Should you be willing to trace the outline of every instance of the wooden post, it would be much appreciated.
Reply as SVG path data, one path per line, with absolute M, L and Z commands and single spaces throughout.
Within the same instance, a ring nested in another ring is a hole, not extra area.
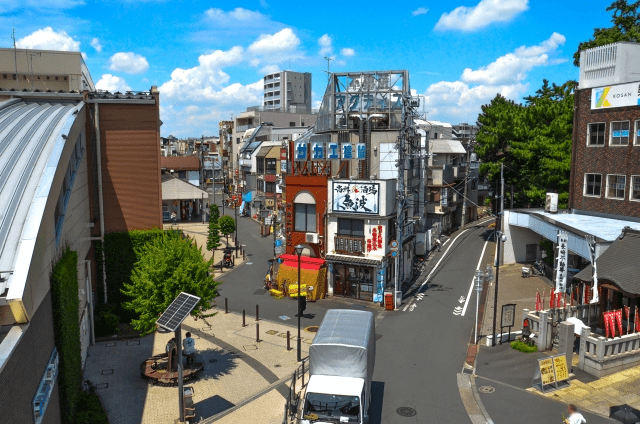
M 256 308 L 256 316 L 255 320 L 258 321 L 259 321 L 259 306 L 257 303 Z
M 287 350 L 288 352 L 291 348 L 290 347 L 290 332 L 288 329 L 287 334 Z
M 227 314 L 229 313 L 228 308 L 228 298 L 225 298 L 225 313 Z
M 260 342 L 259 333 L 259 324 L 260 323 L 256 324 L 256 342 Z
M 246 319 L 245 311 L 246 310 L 243 310 L 242 321 L 242 327 L 245 327 L 246 326 L 245 317 Z

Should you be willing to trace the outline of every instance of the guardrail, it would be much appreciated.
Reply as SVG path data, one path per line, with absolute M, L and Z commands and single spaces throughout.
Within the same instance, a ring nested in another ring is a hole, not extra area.
M 292 375 L 291 383 L 289 387 L 289 392 L 286 401 L 284 411 L 284 416 L 282 424 L 288 424 L 290 419 L 295 419 L 299 405 L 300 400 L 296 388 L 297 380 L 300 379 L 301 383 L 300 389 L 304 388 L 309 379 L 305 382 L 305 373 L 307 373 L 309 369 L 309 358 L 307 357 L 302 359 L 300 366 L 296 369 Z

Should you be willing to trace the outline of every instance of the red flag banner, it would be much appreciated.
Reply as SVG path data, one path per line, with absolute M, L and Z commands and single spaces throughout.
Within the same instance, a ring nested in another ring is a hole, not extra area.
M 603 314 L 603 318 L 605 326 L 605 336 L 606 338 L 610 338 L 611 331 L 610 322 L 609 318 L 610 312 L 604 312 Z
M 588 304 L 590 301 L 590 287 L 585 284 L 584 287 L 584 300 L 583 304 Z
M 636 332 L 640 332 L 640 318 L 638 314 L 638 308 L 636 305 L 635 310 L 635 330 Z
M 555 301 L 554 289 L 552 288 L 550 292 L 550 298 L 549 307 L 550 309 L 554 308 L 554 299 Z
M 614 338 L 615 336 L 615 312 L 613 311 L 609 311 L 608 314 L 608 318 L 611 336 L 611 338 Z
M 539 290 L 537 290 L 536 293 L 536 306 L 535 304 L 536 311 L 540 311 L 542 308 L 542 303 Z
M 620 337 L 621 336 L 623 335 L 622 326 L 622 309 L 614 311 L 614 313 L 615 319 L 619 333 Z
M 628 335 L 629 334 L 630 328 L 630 321 L 631 323 L 630 316 L 630 307 L 628 306 L 623 306 L 624 310 L 627 320 L 627 327 L 626 331 Z

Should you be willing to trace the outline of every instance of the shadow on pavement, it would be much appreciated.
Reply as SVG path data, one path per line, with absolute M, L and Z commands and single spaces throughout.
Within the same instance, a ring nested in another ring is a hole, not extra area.
M 371 395 L 370 418 L 370 424 L 382 424 L 382 411 L 384 395 L 385 383 L 377 381 L 372 381 L 371 391 Z
M 230 408 L 236 405 L 217 395 L 215 395 L 207 399 L 202 400 L 196 403 L 195 402 L 196 418 L 193 422 L 197 422 L 203 419 L 213 416 Z
M 200 373 L 199 380 L 217 379 L 222 376 L 229 375 L 237 366 L 238 359 L 236 354 L 221 349 L 215 348 L 199 351 L 196 355 L 196 361 L 202 362 L 204 365 L 204 370 Z

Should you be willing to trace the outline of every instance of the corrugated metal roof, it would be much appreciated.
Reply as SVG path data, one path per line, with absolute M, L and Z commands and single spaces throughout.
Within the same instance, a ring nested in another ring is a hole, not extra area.
M 463 146 L 461 142 L 457 140 L 445 139 L 434 139 L 429 141 L 429 153 L 439 153 L 443 154 L 447 153 L 458 154 L 462 154 L 467 153 Z
M 0 271 L 20 271 L 21 277 L 27 278 L 29 263 L 16 264 L 19 253 L 30 259 L 33 253 L 23 250 L 35 246 L 35 240 L 49 195 L 51 186 L 66 139 L 62 136 L 67 134 L 76 118 L 78 111 L 82 109 L 85 103 L 37 102 L 30 102 L 15 98 L 0 103 Z M 4 292 L 16 276 L 16 273 L 0 284 L 0 293 Z
M 267 155 L 270 151 L 272 148 L 272 146 L 264 146 L 266 147 L 261 147 L 257 154 L 256 153 L 256 157 L 263 157 Z
M 623 238 L 614 241 L 608 249 L 597 258 L 596 262 L 599 282 L 606 280 L 614 284 L 624 291 L 630 294 L 640 294 L 640 279 L 637 278 L 640 274 L 640 262 L 638 259 L 638 252 L 640 252 L 640 231 L 628 229 L 625 229 Z M 592 265 L 589 266 L 573 277 L 582 281 L 592 282 Z
M 200 161 L 199 157 L 195 156 L 169 156 L 165 157 L 161 157 L 161 167 L 169 170 L 180 171 L 196 171 L 200 169 Z
M 162 177 L 162 200 L 189 200 L 205 198 L 208 200 L 209 193 L 191 184 L 177 178 L 176 178 L 169 174 L 164 174 Z

